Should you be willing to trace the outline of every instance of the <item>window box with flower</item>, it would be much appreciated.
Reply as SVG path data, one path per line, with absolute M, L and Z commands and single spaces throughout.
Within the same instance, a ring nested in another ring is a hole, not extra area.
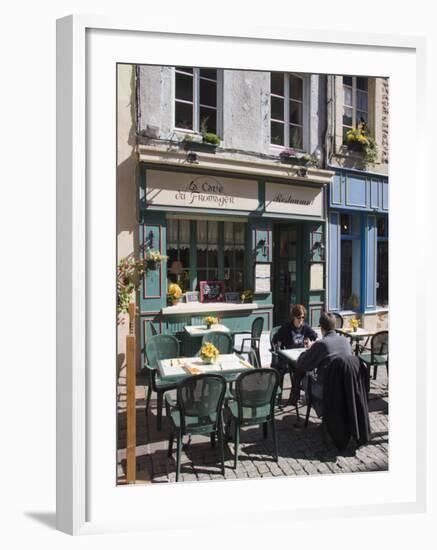
M 378 149 L 374 138 L 370 136 L 365 122 L 359 122 L 356 128 L 349 129 L 346 134 L 346 143 L 349 150 L 363 155 L 363 159 L 366 164 L 373 165 L 376 163 L 378 155 Z
M 293 165 L 298 166 L 317 166 L 317 159 L 314 155 L 306 154 L 297 154 L 293 148 L 286 148 L 279 153 L 279 158 L 281 163 Z

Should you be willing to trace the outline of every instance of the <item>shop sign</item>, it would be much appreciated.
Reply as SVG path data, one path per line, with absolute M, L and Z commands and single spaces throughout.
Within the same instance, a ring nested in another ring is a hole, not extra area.
M 274 183 L 266 183 L 265 204 L 265 208 L 266 212 L 316 217 L 323 217 L 323 188 L 319 187 L 302 186 L 298 186 Z
M 201 175 L 153 170 L 148 170 L 146 174 L 146 205 L 172 206 L 233 210 L 252 211 L 257 209 L 259 205 L 258 196 L 258 186 L 257 181 Z

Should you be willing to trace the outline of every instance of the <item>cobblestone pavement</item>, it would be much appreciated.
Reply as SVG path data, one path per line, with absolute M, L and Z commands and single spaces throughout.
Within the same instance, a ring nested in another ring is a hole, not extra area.
M 277 408 L 276 418 L 279 452 L 279 462 L 273 462 L 271 455 L 273 448 L 270 432 L 265 440 L 260 426 L 242 428 L 239 455 L 238 469 L 233 469 L 234 446 L 232 440 L 225 445 L 225 479 L 257 478 L 262 477 L 381 471 L 388 469 L 388 396 L 386 369 L 379 367 L 377 380 L 371 380 L 369 400 L 369 411 L 372 434 L 370 442 L 358 449 L 352 441 L 347 449 L 338 452 L 328 436 L 326 444 L 322 438 L 321 422 L 312 409 L 308 428 L 303 428 L 306 406 L 300 406 L 300 427 L 296 427 L 296 417 L 295 408 L 286 403 L 289 393 L 290 383 L 287 375 L 283 398 L 283 408 Z M 149 413 L 146 418 L 144 406 L 145 381 L 139 377 L 137 383 L 137 483 L 170 482 L 175 480 L 176 457 L 174 450 L 172 458 L 167 457 L 169 427 L 164 412 L 162 431 L 156 431 L 156 401 L 153 394 Z M 212 447 L 208 437 L 193 436 L 188 446 L 185 437 L 181 463 L 181 481 L 223 480 L 220 468 L 217 449 Z M 126 453 L 125 448 L 126 433 L 123 400 L 123 384 L 121 384 L 119 404 L 118 457 L 118 483 L 124 483 Z

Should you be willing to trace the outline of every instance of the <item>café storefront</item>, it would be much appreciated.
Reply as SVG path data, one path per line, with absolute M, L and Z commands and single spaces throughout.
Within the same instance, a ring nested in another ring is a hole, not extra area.
M 224 170 L 217 166 L 162 162 L 162 157 L 144 154 L 140 158 L 139 213 L 139 235 L 140 255 L 149 248 L 166 255 L 168 260 L 145 273 L 140 293 L 141 348 L 153 333 L 167 333 L 180 335 L 183 347 L 184 325 L 201 324 L 205 315 L 214 314 L 233 331 L 249 330 L 254 317 L 263 316 L 265 332 L 285 321 L 293 304 L 302 303 L 307 306 L 310 323 L 317 324 L 320 313 L 325 304 L 325 209 L 325 194 L 332 172 L 310 168 L 303 172 L 266 162 L 233 164 Z M 201 281 L 217 282 L 220 291 L 219 301 L 208 302 L 202 295 Z M 167 298 L 167 289 L 171 282 L 178 283 L 184 294 L 179 304 L 170 305 Z M 241 293 L 249 290 L 252 294 L 252 301 L 241 301 Z

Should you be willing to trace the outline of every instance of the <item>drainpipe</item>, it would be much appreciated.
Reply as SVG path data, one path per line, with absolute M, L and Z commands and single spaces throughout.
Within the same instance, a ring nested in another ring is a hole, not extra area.
M 326 125 L 323 138 L 325 166 L 329 168 L 330 152 L 330 148 L 329 137 L 332 131 L 332 106 L 333 96 L 329 94 L 329 86 L 331 79 L 327 74 L 325 77 L 325 91 L 326 113 Z M 329 241 L 329 234 L 328 189 L 325 194 L 325 210 L 326 214 L 325 227 L 325 300 L 325 309 L 329 311 L 329 288 L 328 284 L 329 276 L 330 252 Z M 327 186 L 329 189 L 329 184 Z

